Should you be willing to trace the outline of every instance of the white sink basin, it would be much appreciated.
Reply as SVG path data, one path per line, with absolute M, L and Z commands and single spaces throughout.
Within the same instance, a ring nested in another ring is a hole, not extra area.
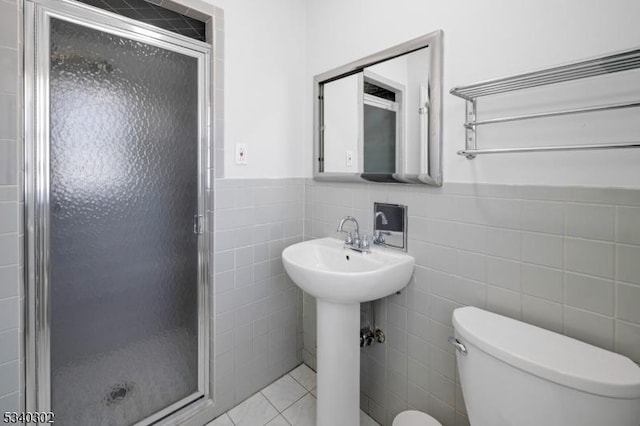
M 413 272 L 415 261 L 413 257 L 403 253 L 379 247 L 373 247 L 371 253 L 360 253 L 344 247 L 344 242 L 334 238 L 321 238 L 300 243 L 287 247 L 282 254 L 283 263 L 288 274 L 299 287 L 317 299 L 317 397 L 316 426 L 359 425 L 360 365 L 359 333 L 360 327 L 360 303 L 381 298 L 394 293 L 407 285 Z
M 321 238 L 307 241 L 287 247 L 282 254 L 284 266 L 289 275 L 298 286 L 314 297 L 338 303 L 358 303 L 378 299 L 394 293 L 406 286 L 414 270 L 415 259 L 407 254 L 373 246 L 371 253 L 361 253 L 344 247 L 344 242 L 334 238 Z

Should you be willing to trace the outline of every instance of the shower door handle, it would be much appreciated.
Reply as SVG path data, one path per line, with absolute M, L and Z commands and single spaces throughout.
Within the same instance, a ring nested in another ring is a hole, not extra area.
M 193 218 L 193 230 L 194 234 L 198 235 L 203 234 L 203 215 L 194 215 Z

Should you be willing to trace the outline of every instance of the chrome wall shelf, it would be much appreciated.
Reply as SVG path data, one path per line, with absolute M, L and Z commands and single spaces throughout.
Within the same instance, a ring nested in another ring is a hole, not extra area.
M 477 145 L 477 126 L 525 120 L 620 109 L 640 107 L 640 101 L 595 106 L 497 118 L 486 120 L 477 120 L 477 99 L 481 97 L 542 86 L 608 74 L 640 68 L 640 48 L 637 48 L 554 67 L 476 83 L 451 89 L 450 93 L 466 101 L 466 117 L 464 125 L 466 131 L 465 140 L 466 150 L 457 151 L 459 155 L 463 155 L 472 160 L 477 154 L 491 154 L 500 153 L 554 151 L 640 147 L 640 141 L 617 143 L 578 145 L 548 146 L 513 148 L 479 149 Z

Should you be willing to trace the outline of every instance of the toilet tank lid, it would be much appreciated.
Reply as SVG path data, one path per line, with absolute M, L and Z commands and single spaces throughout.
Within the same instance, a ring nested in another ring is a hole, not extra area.
M 459 337 L 483 351 L 515 367 L 555 383 L 593 394 L 615 398 L 636 399 L 640 398 L 640 367 L 626 357 L 559 334 L 554 332 L 473 307 L 463 307 L 455 310 L 453 314 L 453 324 Z

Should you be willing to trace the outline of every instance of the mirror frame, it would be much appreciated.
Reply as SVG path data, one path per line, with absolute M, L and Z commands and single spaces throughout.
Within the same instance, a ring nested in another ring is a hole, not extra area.
M 404 183 L 442 186 L 442 122 L 443 110 L 442 106 L 443 48 L 443 39 L 444 33 L 441 29 L 430 33 L 357 60 L 337 68 L 315 76 L 313 94 L 314 98 L 313 119 L 314 144 L 313 157 L 313 178 L 318 181 Z M 428 78 L 429 104 L 426 162 L 428 171 L 418 174 L 396 173 L 386 176 L 389 180 L 374 180 L 363 177 L 363 172 L 354 173 L 320 172 L 320 154 L 324 149 L 320 125 L 322 121 L 321 94 L 321 85 L 325 83 L 363 71 L 368 67 L 415 51 L 426 47 L 430 48 L 429 74 Z

